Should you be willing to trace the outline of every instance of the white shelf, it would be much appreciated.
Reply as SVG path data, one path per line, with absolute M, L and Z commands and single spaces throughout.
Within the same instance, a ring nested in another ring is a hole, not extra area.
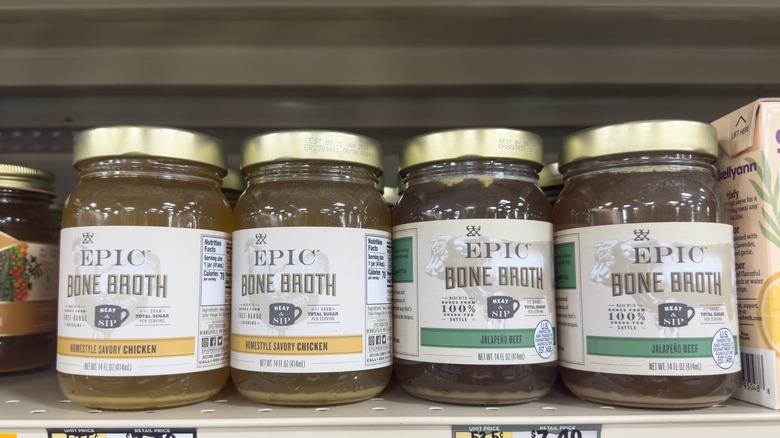
M 602 425 L 602 438 L 633 437 L 734 437 L 735 430 L 739 430 L 739 436 L 775 436 L 780 428 L 780 412 L 733 400 L 712 408 L 681 411 L 656 411 L 607 407 L 579 400 L 567 393 L 557 391 L 539 401 L 518 405 L 495 407 L 470 407 L 429 402 L 408 396 L 398 386 L 393 386 L 375 399 L 354 404 L 324 408 L 294 408 L 263 405 L 246 400 L 230 386 L 211 400 L 194 405 L 148 412 L 114 412 L 90 410 L 65 400 L 58 388 L 54 370 L 48 370 L 31 374 L 0 378 L 0 433 L 39 434 L 47 428 L 197 428 L 199 437 L 227 438 L 256 436 L 260 433 L 276 433 L 294 437 L 325 435 L 355 437 L 368 435 L 383 437 L 412 436 L 451 437 L 452 425 L 480 425 L 527 426 L 544 425 Z

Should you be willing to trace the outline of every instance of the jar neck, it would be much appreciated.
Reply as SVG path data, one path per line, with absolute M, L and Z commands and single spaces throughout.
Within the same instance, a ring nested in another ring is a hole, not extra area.
M 245 169 L 248 184 L 289 181 L 346 182 L 369 185 L 376 188 L 378 184 L 381 173 L 379 169 L 346 163 L 333 162 L 288 161 L 282 162 L 267 163 L 249 166 Z
M 561 170 L 564 181 L 583 175 L 596 175 L 604 173 L 621 172 L 641 173 L 646 172 L 674 171 L 676 172 L 688 170 L 710 173 L 713 178 L 717 175 L 713 157 L 699 154 L 668 152 L 655 152 L 651 154 L 647 153 L 615 156 L 598 157 L 575 162 L 565 166 Z
M 464 160 L 440 162 L 411 167 L 402 171 L 403 182 L 405 187 L 448 179 L 463 179 L 496 178 L 517 180 L 534 184 L 538 183 L 538 173 L 530 164 L 513 160 L 491 159 L 493 160 L 484 159 L 480 160 Z
M 143 158 L 120 158 L 102 159 L 78 163 L 77 168 L 81 180 L 87 180 L 95 178 L 104 179 L 119 178 L 148 178 L 169 179 L 179 181 L 187 181 L 193 183 L 210 185 L 220 189 L 222 182 L 221 169 L 209 165 L 170 159 L 151 157 Z

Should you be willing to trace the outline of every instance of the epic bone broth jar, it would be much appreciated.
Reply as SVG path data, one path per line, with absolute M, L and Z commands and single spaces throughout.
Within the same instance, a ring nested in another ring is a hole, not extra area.
M 737 344 L 737 318 L 731 226 L 721 223 L 721 211 L 716 191 L 714 162 L 718 148 L 715 130 L 708 124 L 685 121 L 643 121 L 588 129 L 567 137 L 559 149 L 559 159 L 565 185 L 554 208 L 556 277 L 560 371 L 565 384 L 579 397 L 603 403 L 640 407 L 683 408 L 707 406 L 726 400 L 735 389 L 740 368 Z
M 220 142 L 201 134 L 166 128 L 144 127 L 105 127 L 82 132 L 75 141 L 74 162 L 81 179 L 64 204 L 61 249 L 57 369 L 61 388 L 68 398 L 85 405 L 110 409 L 148 409 L 192 403 L 212 396 L 223 386 L 229 375 L 229 301 L 232 212 L 219 187 L 226 168 L 226 158 Z
M 549 222 L 550 206 L 544 194 L 536 184 L 543 155 L 540 137 L 528 132 L 506 129 L 466 129 L 431 133 L 409 140 L 401 152 L 400 163 L 405 189 L 394 211 L 393 244 L 395 353 L 395 371 L 401 385 L 409 394 L 432 400 L 465 404 L 509 404 L 537 399 L 548 392 L 556 379 L 556 353 L 554 337 L 554 297 L 552 263 L 552 226 Z
M 18 165 L 0 164 L 0 373 L 34 369 L 48 365 L 54 360 L 56 349 L 56 313 L 59 225 L 58 217 L 49 209 L 54 198 L 53 177 L 49 172 Z
M 377 187 L 382 157 L 380 145 L 371 139 L 350 133 L 325 131 L 284 131 L 264 134 L 247 140 L 242 151 L 242 168 L 248 179 L 247 188 L 235 208 L 232 341 L 231 365 L 233 381 L 244 396 L 255 401 L 288 405 L 318 405 L 343 403 L 367 399 L 381 392 L 389 381 L 392 369 L 391 335 L 390 212 Z

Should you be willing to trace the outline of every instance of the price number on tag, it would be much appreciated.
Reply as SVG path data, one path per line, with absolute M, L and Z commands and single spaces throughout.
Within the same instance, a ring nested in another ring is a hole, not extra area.
M 531 430 L 531 438 L 583 438 L 583 432 L 577 429 L 563 429 L 556 433 L 545 430 Z
M 504 438 L 504 432 L 502 431 L 496 431 L 488 432 L 480 431 L 478 432 L 472 431 L 470 437 L 471 438 Z

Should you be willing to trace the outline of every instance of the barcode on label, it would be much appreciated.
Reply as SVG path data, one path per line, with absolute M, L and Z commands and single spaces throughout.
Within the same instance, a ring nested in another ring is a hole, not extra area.
M 766 389 L 765 371 L 764 364 L 764 358 L 760 355 L 742 352 L 741 355 L 742 366 L 741 379 L 742 377 L 743 386 L 749 386 L 756 390 L 762 390 Z

